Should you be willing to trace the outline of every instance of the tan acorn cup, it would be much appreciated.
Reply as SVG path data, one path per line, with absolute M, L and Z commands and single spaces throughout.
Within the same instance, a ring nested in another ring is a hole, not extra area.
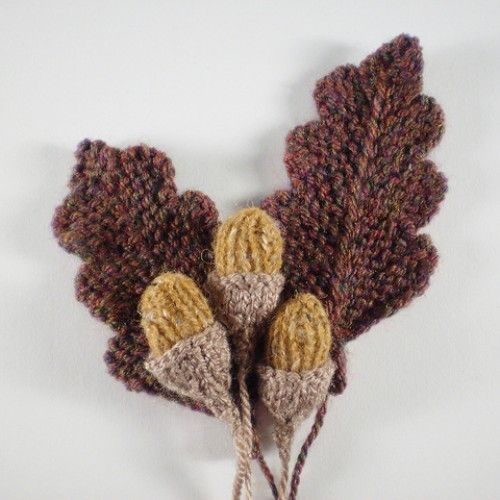
M 246 466 L 247 454 L 246 445 L 242 435 L 240 415 L 230 393 L 231 379 L 231 361 L 230 348 L 225 327 L 215 320 L 206 299 L 193 280 L 183 274 L 173 273 L 165 273 L 158 276 L 144 292 L 140 301 L 139 310 L 141 317 L 141 324 L 150 348 L 150 355 L 145 365 L 163 387 L 180 395 L 202 403 L 217 417 L 228 422 L 232 427 L 238 462 L 238 470 L 243 470 Z M 235 486 L 240 480 L 240 474 L 235 474 Z
M 260 326 L 276 308 L 284 283 L 284 277 L 280 272 L 282 263 L 283 243 L 280 231 L 275 222 L 267 213 L 258 208 L 246 208 L 226 220 L 218 229 L 214 243 L 215 271 L 209 275 L 208 282 L 211 294 L 226 325 L 228 326 L 234 347 L 234 355 L 238 372 L 237 376 L 240 410 L 247 449 L 248 463 L 241 479 L 247 493 L 251 490 L 251 456 L 253 445 L 253 432 L 251 418 L 251 409 L 247 385 L 247 379 L 253 360 L 256 341 L 256 334 Z
M 142 327 L 150 348 L 150 355 L 145 366 L 165 388 L 183 396 L 202 403 L 218 417 L 227 420 L 232 418 L 234 404 L 230 394 L 231 368 L 230 351 L 225 328 L 215 320 L 205 297 L 191 278 L 179 273 L 164 273 L 155 278 L 142 295 L 139 306 Z
M 280 500 L 286 499 L 291 445 L 295 430 L 311 413 L 315 408 L 321 405 L 327 396 L 329 384 L 334 371 L 334 366 L 330 356 L 332 339 L 329 320 L 326 311 L 319 300 L 314 295 L 303 293 L 289 300 L 282 305 L 273 321 L 267 336 L 265 350 L 265 364 L 258 367 L 260 381 L 259 386 L 261 398 L 275 421 L 274 437 L 279 451 L 281 466 L 281 475 L 278 489 Z

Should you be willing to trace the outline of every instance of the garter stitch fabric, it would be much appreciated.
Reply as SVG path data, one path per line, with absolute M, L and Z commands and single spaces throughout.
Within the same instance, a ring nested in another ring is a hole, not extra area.
M 129 389 L 163 396 L 202 411 L 208 411 L 203 406 L 165 390 L 143 366 L 150 350 L 139 318 L 138 305 L 142 293 L 155 277 L 167 270 L 186 274 L 202 284 L 212 263 L 207 259 L 218 220 L 218 213 L 212 201 L 204 194 L 192 191 L 179 194 L 174 181 L 175 172 L 171 160 L 163 153 L 144 144 L 123 149 L 114 148 L 101 141 L 84 140 L 75 152 L 76 162 L 69 185 L 70 192 L 55 212 L 53 222 L 54 234 L 63 248 L 84 260 L 76 278 L 76 298 L 85 304 L 92 314 L 109 325 L 113 332 L 104 358 L 111 374 L 125 383 Z
M 334 337 L 344 343 L 358 336 L 379 320 L 392 314 L 423 292 L 437 263 L 437 252 L 428 236 L 419 232 L 435 213 L 446 192 L 446 179 L 426 156 L 439 141 L 444 130 L 444 116 L 440 107 L 432 97 L 422 94 L 422 51 L 417 38 L 400 35 L 363 60 L 359 66 L 348 65 L 339 67 L 317 82 L 314 94 L 318 118 L 293 129 L 288 136 L 284 158 L 291 185 L 290 191 L 278 191 L 263 201 L 262 207 L 282 225 L 285 244 L 283 269 L 286 279 L 285 296 L 290 297 L 299 291 L 312 293 L 322 301 L 328 311 Z

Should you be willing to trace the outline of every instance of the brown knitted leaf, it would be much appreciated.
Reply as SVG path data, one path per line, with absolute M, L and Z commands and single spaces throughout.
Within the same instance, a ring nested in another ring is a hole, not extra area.
M 422 55 L 417 39 L 401 35 L 364 60 L 358 68 L 351 65 L 338 68 L 318 82 L 314 95 L 320 118 L 295 129 L 288 135 L 285 161 L 292 186 L 290 191 L 280 191 L 263 201 L 263 208 L 282 223 L 285 241 L 284 270 L 288 280 L 286 292 L 289 296 L 297 291 L 308 291 L 321 297 L 328 307 L 334 335 L 343 342 L 354 338 L 380 319 L 393 313 L 423 291 L 436 264 L 437 254 L 428 237 L 417 234 L 417 230 L 428 222 L 437 209 L 446 192 L 446 179 L 425 156 L 439 140 L 443 131 L 443 113 L 432 98 L 422 95 Z
M 115 333 L 105 357 L 111 373 L 126 383 L 130 389 L 161 393 L 167 397 L 175 397 L 164 392 L 143 367 L 143 363 L 148 353 L 147 343 L 139 324 L 137 308 L 141 293 L 154 277 L 165 270 L 185 273 L 201 284 L 205 281 L 210 263 L 201 255 L 210 248 L 213 232 L 217 224 L 218 214 L 211 200 L 200 192 L 187 192 L 178 196 L 174 182 L 174 170 L 170 161 L 164 154 L 146 146 L 137 146 L 122 150 L 110 147 L 100 141 L 91 142 L 86 140 L 79 147 L 76 153 L 77 163 L 69 186 L 71 191 L 61 206 L 56 209 L 53 225 L 54 232 L 60 243 L 67 251 L 79 255 L 84 261 L 76 280 L 77 297 L 96 316 L 110 325 Z

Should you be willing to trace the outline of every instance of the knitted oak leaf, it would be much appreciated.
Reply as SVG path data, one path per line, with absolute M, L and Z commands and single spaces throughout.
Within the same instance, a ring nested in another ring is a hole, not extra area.
M 338 68 L 317 83 L 314 95 L 320 118 L 296 128 L 288 135 L 285 161 L 291 183 L 291 191 L 279 191 L 264 201 L 262 207 L 281 223 L 285 243 L 283 271 L 287 279 L 285 295 L 290 297 L 298 291 L 310 292 L 319 297 L 328 309 L 334 337 L 344 342 L 359 335 L 380 319 L 392 314 L 424 291 L 437 260 L 437 254 L 428 236 L 418 234 L 418 230 L 429 221 L 446 193 L 446 181 L 426 155 L 439 140 L 443 131 L 443 113 L 434 100 L 422 94 L 422 55 L 417 39 L 402 34 L 368 57 L 357 67 L 349 65 Z
M 165 391 L 144 368 L 144 362 L 148 354 L 148 348 L 137 309 L 141 294 L 154 278 L 164 271 L 182 272 L 200 283 L 204 282 L 210 264 L 201 255 L 210 248 L 218 217 L 217 211 L 209 197 L 197 192 L 189 192 L 179 195 L 174 184 L 174 170 L 170 161 L 163 153 L 143 145 L 122 150 L 110 147 L 101 141 L 92 142 L 87 140 L 81 143 L 76 153 L 77 162 L 69 185 L 70 193 L 55 213 L 53 228 L 59 243 L 68 251 L 81 257 L 84 262 L 76 279 L 76 295 L 95 316 L 109 324 L 115 332 L 105 357 L 111 373 L 131 389 L 157 393 L 190 404 L 189 400 Z M 198 409 L 203 409 L 198 404 L 191 404 Z

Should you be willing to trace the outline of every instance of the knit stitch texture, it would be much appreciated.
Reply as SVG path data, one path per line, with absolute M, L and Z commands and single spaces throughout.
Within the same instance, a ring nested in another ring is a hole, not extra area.
M 141 316 L 141 325 L 146 335 L 151 353 L 155 357 L 160 356 L 182 339 L 203 331 L 214 322 L 213 314 L 204 296 L 192 279 L 179 273 L 164 273 L 159 276 L 147 287 L 140 300 L 139 309 Z
M 358 336 L 379 320 L 394 313 L 424 291 L 437 262 L 437 253 L 428 236 L 417 233 L 434 214 L 446 191 L 446 181 L 426 155 L 440 139 L 444 129 L 443 112 L 434 99 L 422 94 L 422 54 L 417 38 L 401 35 L 369 56 L 357 67 L 350 65 L 339 67 L 318 82 L 313 93 L 320 118 L 297 127 L 288 135 L 285 160 L 292 190 L 277 192 L 263 202 L 262 207 L 281 223 L 285 243 L 283 272 L 287 278 L 285 296 L 292 296 L 298 291 L 309 292 L 321 299 L 328 309 L 333 336 L 344 342 Z
M 174 183 L 174 170 L 170 160 L 163 153 L 144 145 L 132 147 L 122 150 L 108 146 L 103 142 L 85 140 L 80 144 L 76 153 L 77 162 L 69 185 L 70 193 L 56 211 L 53 221 L 54 234 L 65 249 L 80 256 L 84 262 L 76 279 L 76 295 L 89 309 L 93 315 L 106 322 L 114 330 L 105 359 L 111 374 L 126 383 L 129 389 L 157 394 L 190 406 L 197 410 L 206 410 L 203 406 L 164 389 L 144 367 L 149 350 L 138 312 L 139 297 L 156 276 L 166 271 L 181 272 L 191 277 L 198 283 L 204 282 L 210 265 L 210 248 L 219 217 L 212 201 L 202 193 L 188 191 L 179 196 Z
M 234 405 L 230 395 L 231 375 L 230 370 L 231 366 L 230 353 L 226 330 L 220 323 L 216 322 L 197 334 L 182 339 L 160 357 L 151 356 L 146 363 L 146 367 L 164 387 L 178 394 L 200 402 L 216 416 L 232 423 L 234 414 L 233 409 Z
M 345 344 L 383 318 L 392 314 L 423 292 L 437 263 L 437 253 L 428 236 L 419 232 L 435 213 L 446 192 L 446 180 L 426 155 L 439 141 L 444 129 L 444 115 L 434 99 L 422 94 L 422 53 L 417 39 L 402 34 L 366 58 L 358 67 L 349 65 L 338 68 L 317 83 L 314 95 L 319 118 L 293 129 L 287 138 L 285 162 L 292 188 L 272 194 L 257 208 L 244 209 L 219 226 L 217 211 L 209 198 L 198 192 L 177 193 L 171 161 L 162 153 L 145 145 L 119 150 L 99 141 L 84 140 L 78 148 L 68 196 L 56 210 L 53 222 L 54 234 L 65 249 L 83 259 L 76 281 L 77 298 L 114 330 L 105 359 L 111 373 L 132 389 L 157 394 L 223 418 L 234 425 L 239 461 L 232 498 L 251 494 L 250 456 L 253 448 L 274 494 L 284 500 L 287 490 L 291 440 L 294 427 L 318 406 L 316 418 L 293 469 L 289 499 L 295 498 L 306 455 L 322 424 L 326 410 L 327 392 L 341 393 L 346 383 Z M 276 435 L 283 471 L 278 491 L 255 440 L 251 419 L 252 371 L 258 361 L 260 395 L 277 423 Z M 264 356 L 256 360 L 259 337 L 267 332 L 263 344 Z M 237 373 L 233 381 L 231 370 L 236 365 Z
M 267 364 L 276 369 L 297 372 L 303 372 L 323 366 L 329 358 L 332 341 L 331 331 L 327 314 L 319 300 L 311 294 L 298 294 L 298 295 L 284 303 L 276 315 L 266 337 L 267 344 L 266 353 Z

